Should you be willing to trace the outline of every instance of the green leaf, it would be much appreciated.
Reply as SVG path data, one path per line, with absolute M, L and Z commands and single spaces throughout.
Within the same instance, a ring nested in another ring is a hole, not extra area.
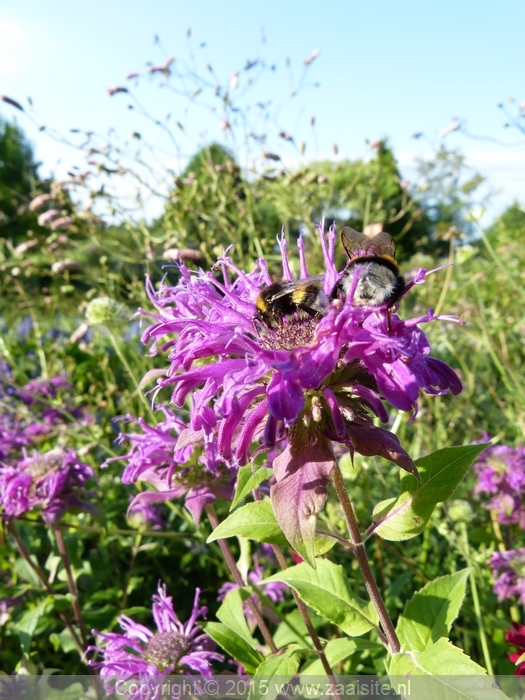
M 229 592 L 224 599 L 222 604 L 216 614 L 219 620 L 249 643 L 250 645 L 255 646 L 255 642 L 249 630 L 245 617 L 243 609 L 243 601 L 249 597 L 250 593 L 241 590 L 237 588 Z
M 65 628 L 60 634 L 52 633 L 49 638 L 57 652 L 60 648 L 61 650 L 67 653 L 73 651 L 78 650 L 76 643 L 73 638 L 69 629 Z
M 228 516 L 209 536 L 207 542 L 211 542 L 221 538 L 240 537 L 267 543 L 288 547 L 288 542 L 276 520 L 270 500 L 263 500 L 242 506 Z M 330 550 L 335 545 L 335 538 L 325 535 L 317 535 L 315 542 L 315 555 L 320 555 Z
M 254 474 L 251 465 L 247 465 L 240 468 L 238 474 L 236 490 L 230 510 L 233 511 L 244 498 L 262 482 L 270 478 L 273 474 L 273 469 L 266 467 L 259 468 Z
M 31 641 L 33 635 L 41 618 L 52 605 L 52 600 L 50 597 L 46 597 L 40 604 L 24 613 L 15 626 L 19 634 L 22 648 L 23 651 L 28 654 Z
M 500 690 L 494 687 L 492 678 L 487 675 L 486 670 L 473 661 L 447 639 L 443 638 L 422 652 L 417 651 L 397 654 L 391 659 L 388 669 L 391 685 L 398 694 L 408 697 L 427 698 L 434 700 L 508 700 L 507 696 Z M 403 693 L 399 687 L 403 685 Z
M 293 642 L 303 647 L 308 646 L 313 646 L 308 630 L 299 610 L 296 608 L 287 614 L 277 628 L 273 636 L 274 642 L 277 648 L 282 648 L 287 646 Z M 314 628 L 317 629 L 326 623 L 325 619 L 319 616 L 312 611 L 309 611 L 310 619 Z
M 283 688 L 283 684 L 288 684 L 294 677 L 299 667 L 300 657 L 296 649 L 290 649 L 283 653 L 270 656 L 261 663 L 252 679 L 249 698 L 264 698 L 264 700 L 274 700 L 277 696 L 282 694 Z
M 464 598 L 470 569 L 464 569 L 453 574 L 440 577 L 430 582 L 412 597 L 399 619 L 396 631 L 403 649 L 422 651 L 443 637 L 447 637 L 452 623 L 456 619 Z
M 26 560 L 22 558 L 18 558 L 15 562 L 14 567 L 13 567 L 15 571 L 21 578 L 30 583 L 37 589 L 42 588 L 42 583 L 35 571 Z M 30 555 L 30 557 L 37 567 L 39 566 L 38 561 L 34 555 Z
M 331 668 L 336 671 L 336 665 L 351 656 L 357 651 L 374 650 L 383 650 L 384 646 L 380 643 L 368 640 L 344 638 L 340 638 L 329 641 L 324 648 L 325 655 Z M 302 667 L 301 671 L 301 675 L 306 676 L 321 676 L 325 674 L 324 668 L 320 659 L 315 659 Z
M 377 614 L 372 604 L 356 596 L 351 590 L 342 566 L 336 565 L 325 559 L 317 559 L 315 569 L 305 563 L 300 564 L 278 573 L 261 582 L 282 581 L 294 589 L 303 601 L 321 615 L 340 627 L 342 631 L 351 636 L 359 636 L 376 627 L 378 623 Z
M 242 637 L 224 624 L 213 622 L 206 622 L 199 624 L 211 638 L 227 653 L 237 661 L 243 664 L 248 673 L 253 673 L 265 658 Z
M 245 505 L 232 513 L 214 530 L 208 538 L 208 543 L 218 539 L 239 536 L 264 542 L 283 545 L 287 545 L 287 541 L 276 520 L 269 500 L 264 500 Z
M 420 483 L 411 474 L 401 473 L 401 492 L 397 499 L 384 501 L 376 506 L 373 513 L 375 525 L 368 530 L 387 540 L 399 541 L 411 538 L 419 534 L 425 527 L 437 503 L 446 501 L 452 494 L 465 475 L 477 455 L 486 448 L 488 444 L 480 444 L 445 448 L 415 461 L 421 477 Z

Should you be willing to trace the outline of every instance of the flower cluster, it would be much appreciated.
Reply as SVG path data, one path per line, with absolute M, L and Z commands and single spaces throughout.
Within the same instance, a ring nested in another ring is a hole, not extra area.
M 62 400 L 62 411 L 53 404 L 61 391 L 71 389 L 71 383 L 61 374 L 48 380 L 40 378 L 32 380 L 21 388 L 15 388 L 11 382 L 0 382 L 0 404 L 2 408 L 0 412 L 0 460 L 6 460 L 17 454 L 22 449 L 36 444 L 40 438 L 64 422 L 65 411 L 78 420 L 82 417 L 83 412 L 81 408 L 68 405 L 66 401 Z M 1 373 L 4 379 L 10 379 L 10 372 Z
M 494 571 L 494 575 L 497 577 L 493 585 L 493 589 L 497 596 L 499 601 L 515 596 L 519 596 L 519 602 L 525 604 L 525 547 L 513 550 L 494 553 L 489 561 L 489 565 Z
M 192 399 L 191 428 L 203 432 L 208 450 L 227 460 L 234 458 L 240 466 L 248 461 L 252 442 L 256 440 L 267 449 L 289 434 L 291 427 L 314 421 L 323 435 L 347 445 L 349 449 L 386 456 L 408 469 L 411 461 L 393 437 L 376 431 L 369 416 L 370 411 L 386 423 L 387 415 L 381 396 L 401 410 L 416 410 L 419 389 L 428 393 L 459 392 L 462 385 L 454 372 L 444 363 L 429 356 L 429 343 L 418 325 L 435 319 L 431 311 L 419 318 L 403 321 L 384 306 L 365 309 L 335 302 L 323 318 L 287 319 L 275 330 L 254 324 L 254 303 L 263 286 L 272 284 L 265 261 L 261 259 L 256 270 L 248 274 L 236 268 L 227 257 L 218 261 L 223 273 L 221 282 L 216 279 L 214 272 L 193 274 L 180 264 L 180 282 L 174 287 L 163 285 L 157 293 L 149 288 L 150 297 L 160 313 L 149 314 L 155 321 L 143 336 L 145 342 L 153 341 L 153 353 L 161 342 L 171 364 L 166 377 L 158 380 L 158 388 L 173 387 L 172 403 L 181 407 L 190 394 Z M 331 227 L 327 239 L 320 228 L 325 260 L 324 293 L 329 296 L 339 277 L 334 261 L 335 227 Z M 282 253 L 284 281 L 293 281 L 286 250 L 286 241 L 282 236 L 279 241 Z M 299 239 L 301 278 L 308 277 L 302 239 Z M 408 287 L 423 279 L 423 270 Z
M 154 355 L 160 349 L 168 354 L 169 368 L 157 382 L 157 393 L 169 387 L 174 406 L 190 405 L 189 425 L 172 430 L 165 445 L 167 425 L 176 421 L 173 414 L 154 429 L 141 422 L 142 435 L 133 435 L 126 480 L 145 479 L 174 496 L 174 467 L 182 464 L 185 448 L 200 446 L 205 473 L 216 476 L 220 465 L 231 474 L 261 451 L 278 450 L 273 464 L 276 483 L 272 486 L 272 500 L 278 521 L 293 545 L 295 527 L 304 535 L 305 526 L 322 507 L 335 462 L 332 441 L 342 444 L 352 453 L 383 456 L 418 476 L 414 464 L 393 433 L 374 425 L 372 415 L 387 423 L 388 414 L 384 399 L 397 409 L 416 412 L 419 391 L 434 394 L 462 391 L 459 377 L 443 362 L 430 356 L 429 343 L 420 325 L 437 319 L 431 310 L 421 317 L 404 321 L 385 304 L 372 307 L 355 307 L 351 302 L 359 274 L 346 298 L 327 303 L 325 314 L 286 314 L 273 328 L 257 319 L 255 303 L 263 288 L 273 284 L 265 260 L 259 260 L 256 269 L 249 274 L 237 268 L 228 257 L 221 258 L 212 271 L 193 273 L 181 262 L 177 286 L 162 284 L 157 292 L 148 284 L 148 293 L 158 313 L 141 313 L 154 321 L 142 336 Z M 335 225 L 326 234 L 320 225 L 319 234 L 324 255 L 323 296 L 328 301 L 341 276 L 335 265 Z M 284 283 L 294 283 L 283 235 L 278 240 L 281 251 Z M 303 237 L 298 238 L 300 280 L 308 279 Z M 421 269 L 403 293 L 424 279 L 425 271 Z M 286 522 L 291 510 L 302 522 Z
M 486 493 L 492 496 L 484 507 L 496 511 L 498 521 L 503 524 L 518 523 L 521 528 L 525 530 L 525 507 L 524 503 L 525 489 L 525 448 L 521 447 L 515 448 L 503 445 L 496 445 L 488 448 L 480 454 L 474 468 L 478 476 L 478 481 L 474 489 L 474 493 Z
M 152 610 L 157 629 L 156 633 L 125 615 L 120 616 L 118 621 L 125 633 L 100 633 L 93 629 L 93 635 L 98 635 L 100 646 L 92 646 L 87 650 L 100 652 L 103 656 L 102 661 L 89 660 L 89 666 L 100 668 L 101 677 L 117 676 L 124 680 L 135 676 L 146 677 L 163 677 L 171 673 L 197 674 L 207 676 L 212 674 L 212 661 L 223 661 L 223 656 L 215 652 L 215 644 L 196 624 L 198 617 L 205 617 L 208 609 L 204 606 L 199 607 L 200 589 L 196 589 L 193 608 L 189 620 L 185 623 L 180 621 L 174 609 L 172 597 L 167 596 L 166 587 L 159 583 L 158 593 L 153 595 L 153 603 Z
M 172 500 L 185 495 L 185 505 L 198 525 L 204 506 L 212 503 L 218 498 L 231 499 L 236 470 L 210 459 L 204 454 L 199 444 L 200 435 L 194 435 L 192 431 L 186 430 L 184 422 L 167 407 L 160 406 L 164 418 L 152 428 L 143 418 L 134 419 L 129 415 L 125 420 L 137 424 L 139 431 L 132 433 L 119 433 L 119 442 L 130 442 L 129 452 L 124 456 L 107 460 L 104 466 L 115 460 L 125 460 L 127 464 L 122 477 L 123 483 L 146 482 L 155 487 L 155 491 L 141 491 L 132 501 L 128 514 L 132 513 L 138 507 Z
M 79 462 L 73 449 L 66 452 L 60 449 L 55 449 L 48 452 L 17 460 L 14 466 L 0 467 L 0 506 L 6 519 L 13 519 L 40 507 L 42 516 L 47 525 L 55 526 L 65 511 L 74 508 L 86 507 L 86 503 L 81 498 L 81 494 L 87 481 L 93 476 L 93 470 L 86 464 Z

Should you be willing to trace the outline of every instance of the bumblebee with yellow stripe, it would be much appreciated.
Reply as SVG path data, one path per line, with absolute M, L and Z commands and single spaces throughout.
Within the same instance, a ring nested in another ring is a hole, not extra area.
M 293 315 L 301 311 L 313 317 L 325 315 L 329 302 L 322 288 L 322 277 L 312 277 L 295 281 L 280 281 L 274 282 L 261 291 L 255 302 L 256 312 L 256 318 L 269 328 L 273 328 L 282 323 L 284 317 Z
M 349 257 L 348 267 L 333 289 L 331 295 L 331 299 L 346 297 L 351 290 L 354 283 L 354 275 L 358 273 L 359 277 L 355 287 L 352 303 L 355 307 L 387 305 L 389 309 L 399 298 L 405 286 L 405 281 L 399 270 L 395 257 L 395 244 L 391 236 L 385 232 L 380 232 L 374 235 L 367 235 L 347 226 L 341 230 L 341 241 Z

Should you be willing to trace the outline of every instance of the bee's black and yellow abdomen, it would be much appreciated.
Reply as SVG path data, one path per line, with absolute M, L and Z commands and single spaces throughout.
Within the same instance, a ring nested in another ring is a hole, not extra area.
M 304 280 L 292 281 L 274 282 L 263 290 L 256 299 L 255 305 L 257 318 L 268 327 L 271 328 L 283 321 L 284 317 L 303 311 L 312 316 L 323 315 L 328 305 L 328 301 L 320 283 L 317 278 L 309 278 Z

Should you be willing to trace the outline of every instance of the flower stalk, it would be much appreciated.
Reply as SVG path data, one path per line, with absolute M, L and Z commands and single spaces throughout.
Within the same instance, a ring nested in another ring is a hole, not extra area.
M 250 609 L 254 617 L 266 643 L 270 649 L 272 654 L 277 653 L 277 648 L 274 643 L 271 635 L 258 607 L 250 597 L 246 602 Z M 217 541 L 226 562 L 231 572 L 235 582 L 241 589 L 246 585 L 243 579 L 227 543 L 224 539 L 218 539 Z M 213 506 L 211 504 L 206 506 L 206 512 L 213 528 L 216 529 L 220 523 L 219 519 Z
M 369 563 L 364 544 L 351 501 L 348 495 L 339 466 L 336 464 L 334 469 L 333 478 L 335 488 L 340 502 L 342 506 L 349 533 L 349 539 L 352 545 L 364 579 L 365 585 L 371 600 L 378 614 L 383 633 L 377 632 L 393 656 L 402 650 L 392 622 L 389 616 L 376 583 Z
M 88 644 L 86 631 L 79 602 L 78 589 L 72 573 L 70 560 L 65 540 L 61 529 L 58 526 L 54 531 L 58 550 L 65 568 L 69 590 L 72 597 L 74 614 L 81 634 L 83 646 L 85 650 Z
M 306 606 L 301 599 L 295 589 L 291 588 L 292 595 L 314 645 L 327 676 L 336 685 L 336 680 L 325 653 L 321 642 L 314 628 L 307 610 Z M 279 546 L 277 545 L 272 545 L 272 549 L 283 571 L 288 568 L 286 561 Z
M 35 564 L 31 558 L 25 546 L 17 533 L 13 522 L 8 522 L 8 528 L 16 544 L 20 554 L 35 573 L 41 582 L 46 591 L 49 595 L 53 595 L 53 592 L 45 576 L 40 567 Z M 65 612 L 58 610 L 58 614 L 63 623 L 70 633 L 72 638 L 80 653 L 83 654 L 86 648 L 83 644 L 77 633 L 68 618 Z

